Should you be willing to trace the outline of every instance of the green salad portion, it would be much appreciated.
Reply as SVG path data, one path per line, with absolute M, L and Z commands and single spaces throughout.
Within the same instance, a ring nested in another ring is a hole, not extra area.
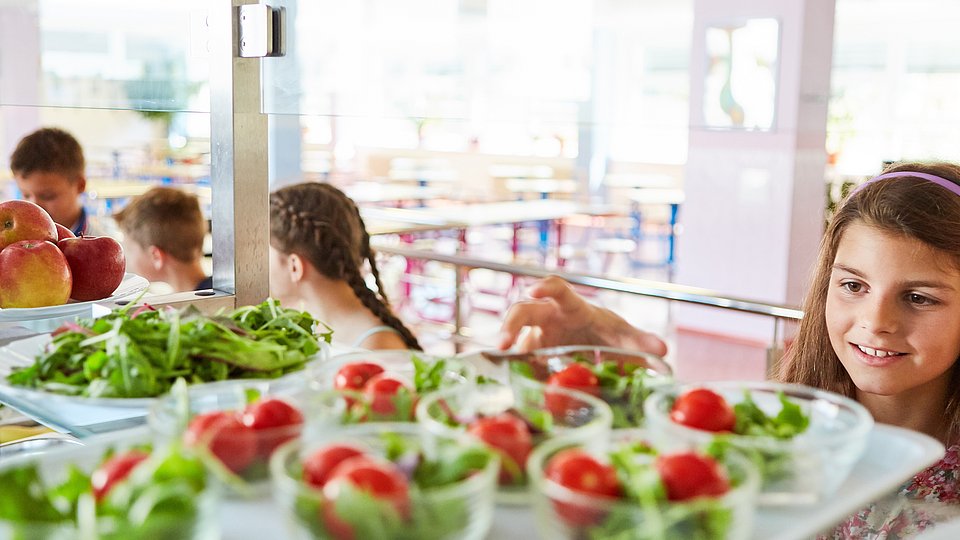
M 168 391 L 177 378 L 184 378 L 191 383 L 209 382 L 238 378 L 272 378 L 301 368 L 320 348 L 319 339 L 330 341 L 332 332 L 326 326 L 324 332 L 317 334 L 315 327 L 321 324 L 306 312 L 283 308 L 275 300 L 269 299 L 259 305 L 242 307 L 230 312 L 207 316 L 192 306 L 180 311 L 145 306 L 134 309 L 127 307 L 97 319 L 82 319 L 75 323 L 68 323 L 56 331 L 52 341 L 31 366 L 16 369 L 6 379 L 12 384 L 61 394 L 105 398 L 129 398 L 158 396 Z

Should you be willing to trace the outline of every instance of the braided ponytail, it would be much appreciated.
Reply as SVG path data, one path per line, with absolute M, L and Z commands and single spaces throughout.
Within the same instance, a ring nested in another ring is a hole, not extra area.
M 356 296 L 366 308 L 384 323 L 397 331 L 409 349 L 423 350 L 416 337 L 391 310 L 362 218 L 356 205 L 338 189 L 328 184 L 308 182 L 282 188 L 271 194 L 271 245 L 283 253 L 300 253 L 322 274 L 331 279 L 339 279 L 347 282 Z M 364 260 L 368 261 L 378 292 L 369 289 L 360 271 Z

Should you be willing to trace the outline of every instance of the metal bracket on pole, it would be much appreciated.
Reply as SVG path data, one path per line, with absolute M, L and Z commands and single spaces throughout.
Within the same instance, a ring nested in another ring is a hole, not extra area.
M 246 58 L 276 57 L 285 55 L 285 11 L 284 7 L 276 8 L 262 4 L 249 4 L 239 6 L 239 56 Z

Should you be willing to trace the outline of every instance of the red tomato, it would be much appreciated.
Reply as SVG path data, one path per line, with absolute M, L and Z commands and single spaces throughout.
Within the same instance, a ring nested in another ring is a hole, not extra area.
M 114 455 L 94 471 L 91 477 L 91 483 L 96 501 L 101 501 L 109 492 L 115 484 L 125 479 L 137 465 L 149 457 L 149 453 L 139 450 L 132 450 L 125 453 Z
M 347 459 L 363 455 L 362 451 L 354 447 L 345 445 L 330 445 L 314 452 L 303 461 L 303 480 L 308 484 L 315 487 L 322 488 L 326 483 L 335 467 Z
M 730 488 L 729 480 L 720 465 L 712 458 L 689 452 L 658 456 L 655 461 L 655 466 L 665 487 L 668 499 L 672 501 L 682 501 L 698 497 L 715 497 L 725 494 Z
M 368 381 L 373 377 L 384 372 L 383 368 L 376 364 L 363 362 L 347 364 L 340 368 L 334 378 L 334 388 L 340 390 L 349 390 L 358 391 L 362 390 Z
M 675 422 L 692 428 L 715 432 L 732 432 L 735 426 L 736 420 L 734 410 L 725 400 L 722 396 L 706 388 L 698 388 L 686 392 L 677 398 L 670 413 L 670 418 Z
M 257 455 L 257 436 L 255 431 L 241 423 L 236 414 L 225 411 L 218 411 L 195 416 L 189 425 L 184 437 L 184 442 L 190 446 L 200 444 L 204 445 L 231 471 L 238 473 L 250 465 Z
M 594 500 L 594 496 L 602 498 L 618 498 L 621 491 L 616 471 L 612 466 L 604 465 L 585 452 L 579 449 L 568 449 L 555 454 L 547 464 L 545 472 L 546 478 L 570 490 L 588 495 Z M 607 513 L 598 508 L 568 502 L 554 501 L 553 504 L 558 516 L 572 528 L 583 527 L 600 523 Z
M 353 540 L 355 536 L 351 526 L 335 513 L 335 502 L 345 484 L 350 484 L 355 488 L 393 506 L 402 519 L 408 519 L 410 512 L 409 486 L 406 477 L 394 464 L 378 462 L 365 456 L 347 458 L 334 468 L 323 490 L 325 497 L 329 503 L 324 505 L 323 515 L 325 528 L 338 540 Z
M 369 400 L 371 412 L 376 415 L 385 416 L 394 416 L 398 414 L 395 398 L 398 392 L 403 388 L 407 388 L 403 382 L 387 374 L 383 373 L 373 377 L 369 380 L 364 388 L 364 392 L 367 396 Z M 399 414 L 403 414 L 412 413 L 413 406 L 409 412 L 399 411 Z M 413 392 L 407 389 L 410 393 L 412 398 Z
M 258 439 L 258 453 L 264 458 L 269 457 L 275 448 L 297 436 L 304 421 L 302 413 L 296 408 L 281 399 L 267 398 L 248 405 L 241 416 L 242 423 L 256 432 Z
M 495 416 L 479 418 L 468 426 L 467 431 L 481 440 L 500 453 L 502 462 L 499 478 L 500 485 L 510 485 L 518 483 L 522 480 L 524 467 L 533 445 L 530 430 L 524 421 L 510 413 L 502 413 Z
M 586 392 L 596 396 L 600 395 L 599 380 L 590 368 L 580 363 L 575 362 L 568 365 L 564 369 L 549 376 L 547 384 Z M 548 410 L 555 416 L 563 416 L 572 408 L 579 406 L 580 402 L 575 397 L 555 392 L 545 391 L 545 404 Z

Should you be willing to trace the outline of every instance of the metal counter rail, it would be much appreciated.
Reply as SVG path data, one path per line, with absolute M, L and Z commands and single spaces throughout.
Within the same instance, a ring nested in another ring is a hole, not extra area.
M 479 268 L 521 276 L 540 278 L 552 275 L 558 276 L 573 284 L 600 289 L 698 305 L 774 318 L 774 332 L 768 352 L 768 364 L 777 357 L 782 348 L 782 326 L 785 321 L 796 321 L 802 318 L 803 312 L 794 306 L 765 303 L 747 299 L 722 296 L 708 289 L 635 278 L 616 278 L 586 274 L 578 274 L 553 271 L 537 267 L 516 265 L 456 255 L 449 255 L 395 246 L 375 245 L 375 249 L 381 253 L 409 258 L 440 262 L 454 266 L 456 278 L 453 314 L 455 335 L 461 335 L 462 324 L 460 306 L 464 270 L 468 268 Z

